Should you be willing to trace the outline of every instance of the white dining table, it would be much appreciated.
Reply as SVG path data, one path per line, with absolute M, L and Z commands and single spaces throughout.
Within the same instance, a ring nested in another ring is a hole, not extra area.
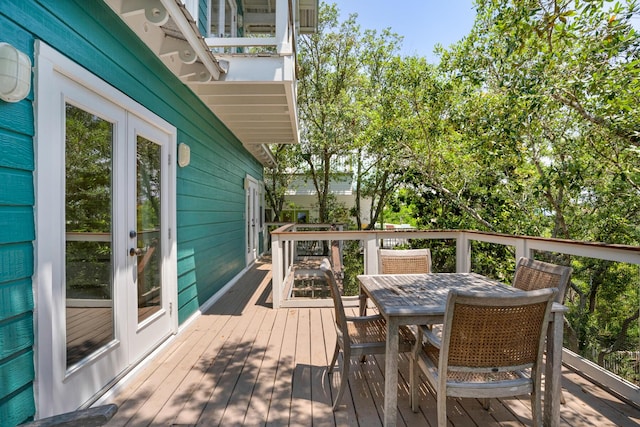
M 385 356 L 384 425 L 388 427 L 395 426 L 397 421 L 398 344 L 398 330 L 401 325 L 423 325 L 443 323 L 447 295 L 450 290 L 460 290 L 465 291 L 517 293 L 522 291 L 475 273 L 430 273 L 426 274 L 358 275 L 361 293 L 373 302 L 387 322 L 387 338 Z M 548 330 L 544 381 L 545 381 L 543 422 L 545 426 L 558 426 L 560 417 L 561 381 L 561 366 L 563 335 L 563 315 L 567 308 L 561 304 L 553 303 L 552 317 Z M 361 304 L 367 304 L 366 298 L 361 298 Z M 360 306 L 361 312 L 366 307 Z

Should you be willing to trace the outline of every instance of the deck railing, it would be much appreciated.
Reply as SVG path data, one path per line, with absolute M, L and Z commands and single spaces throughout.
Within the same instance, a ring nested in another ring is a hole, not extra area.
M 285 283 L 293 272 L 294 264 L 298 258 L 299 242 L 326 242 L 326 246 L 330 247 L 330 241 L 360 241 L 363 254 L 365 274 L 378 274 L 377 251 L 382 242 L 400 237 L 404 239 L 455 240 L 455 272 L 470 272 L 472 267 L 473 243 L 478 242 L 507 246 L 511 246 L 514 262 L 520 257 L 533 257 L 534 252 L 547 252 L 637 265 L 640 272 L 640 247 L 558 239 L 509 235 L 466 230 L 420 230 L 403 231 L 387 230 L 343 231 L 329 224 L 286 224 L 274 229 L 272 225 L 270 234 L 273 278 L 273 307 L 290 306 L 317 305 L 319 302 L 287 300 L 285 293 Z M 563 363 L 571 368 L 611 390 L 616 394 L 631 403 L 640 406 L 640 388 L 607 371 L 596 364 L 564 348 L 563 353 Z

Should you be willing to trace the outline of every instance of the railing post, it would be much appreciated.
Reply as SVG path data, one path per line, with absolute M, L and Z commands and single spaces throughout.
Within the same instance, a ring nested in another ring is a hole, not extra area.
M 456 272 L 461 273 L 465 273 L 470 272 L 471 266 L 471 242 L 464 231 L 457 234 L 456 243 Z
M 373 232 L 374 233 L 367 233 L 364 242 L 364 274 L 378 274 L 378 263 L 377 256 L 378 244 L 377 233 Z
M 295 242 L 290 240 L 283 240 L 283 261 L 281 266 L 282 270 L 283 277 L 285 277 L 288 270 L 289 265 L 293 264 L 294 254 L 294 248 Z M 284 279 L 283 282 L 284 284 Z
M 298 245 L 296 241 L 291 241 L 291 261 L 291 265 L 296 258 L 298 257 L 297 250 Z M 298 231 L 298 229 L 297 225 L 294 225 L 291 230 L 294 233 Z M 287 264 L 285 265 L 289 266 L 289 260 L 287 260 Z
M 278 235 L 272 235 L 272 244 L 271 248 L 272 256 L 272 294 L 273 308 L 276 309 L 280 307 L 284 277 L 283 269 L 284 265 L 283 243 Z
M 531 252 L 528 248 L 528 240 L 526 239 L 518 239 L 515 245 L 515 261 L 517 262 L 518 258 L 525 257 L 529 258 L 531 256 Z

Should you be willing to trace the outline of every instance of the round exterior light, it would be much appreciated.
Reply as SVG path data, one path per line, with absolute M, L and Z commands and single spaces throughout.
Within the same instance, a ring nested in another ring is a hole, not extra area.
M 189 165 L 190 161 L 190 147 L 186 144 L 181 142 L 178 146 L 178 165 L 181 167 L 185 167 Z
M 28 56 L 11 45 L 3 42 L 0 45 L 0 99 L 9 102 L 17 102 L 25 98 L 30 93 L 31 75 L 31 62 Z

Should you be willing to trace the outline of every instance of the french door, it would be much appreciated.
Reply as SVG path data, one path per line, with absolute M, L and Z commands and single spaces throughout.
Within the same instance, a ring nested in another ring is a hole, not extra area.
M 48 85 L 39 87 L 37 182 L 37 297 L 38 333 L 37 350 L 38 418 L 74 410 L 96 397 L 176 330 L 177 322 L 174 307 L 176 298 L 175 235 L 175 173 L 170 158 L 175 149 L 175 130 L 119 92 L 82 70 L 77 71 L 81 84 L 65 70 L 64 74 L 56 70 L 65 60 L 49 49 L 43 48 L 49 55 L 40 55 L 38 78 L 46 79 Z
M 248 175 L 245 179 L 246 203 L 246 243 L 247 241 L 246 262 L 248 266 L 257 259 L 259 250 L 259 234 L 262 228 L 261 196 L 258 181 Z

